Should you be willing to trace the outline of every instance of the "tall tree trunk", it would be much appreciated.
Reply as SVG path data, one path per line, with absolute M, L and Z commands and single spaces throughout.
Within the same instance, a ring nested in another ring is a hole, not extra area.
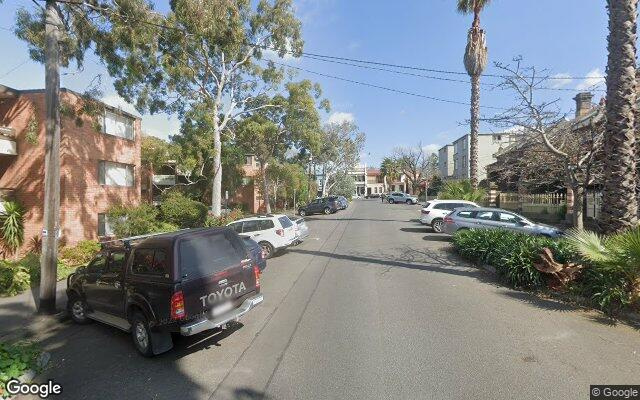
M 604 147 L 606 156 L 604 168 L 605 177 L 604 181 L 602 219 L 602 227 L 607 232 L 618 232 L 637 225 L 638 200 L 635 193 L 636 175 L 634 117 L 636 97 L 636 52 L 637 0 L 608 0 L 609 22 L 606 107 L 606 122 L 604 138 Z
M 479 120 L 480 94 L 480 75 L 471 75 L 471 110 L 470 127 L 469 166 L 471 186 L 475 189 L 478 187 L 478 142 Z
M 262 188 L 265 207 L 266 213 L 269 214 L 271 213 L 270 199 L 269 192 L 268 178 L 265 163 L 261 162 L 260 163 L 260 168 L 263 179 L 262 178 L 263 184 L 263 188 Z
M 39 311 L 48 314 L 56 313 L 57 254 L 60 210 L 60 120 L 59 104 L 60 88 L 59 63 L 59 29 L 63 25 L 54 0 L 47 0 L 46 4 L 45 31 L 45 88 L 46 122 L 45 163 L 44 202 L 44 227 L 42 244 L 40 289 L 39 290 Z
M 221 146 L 220 131 L 218 122 L 217 109 L 215 109 L 214 124 L 215 124 L 214 133 L 214 151 L 213 164 L 214 172 L 212 184 L 212 214 L 217 217 L 221 216 L 222 180 L 221 155 Z
M 572 219 L 573 227 L 579 229 L 584 229 L 584 189 L 581 185 L 577 184 L 572 186 L 574 203 L 573 206 L 573 217 Z

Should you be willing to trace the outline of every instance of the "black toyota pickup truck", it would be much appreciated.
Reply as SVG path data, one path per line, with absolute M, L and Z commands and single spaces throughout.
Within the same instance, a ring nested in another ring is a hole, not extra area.
M 103 244 L 103 250 L 88 264 L 67 278 L 68 312 L 74 321 L 81 324 L 96 320 L 130 332 L 137 350 L 145 356 L 151 356 L 170 350 L 173 345 L 171 333 L 178 333 L 185 336 L 193 335 L 208 329 L 225 327 L 227 323 L 236 320 L 263 301 L 263 297 L 260 293 L 260 270 L 251 260 L 239 236 L 229 228 L 207 228 L 185 230 L 169 233 L 129 238 Z

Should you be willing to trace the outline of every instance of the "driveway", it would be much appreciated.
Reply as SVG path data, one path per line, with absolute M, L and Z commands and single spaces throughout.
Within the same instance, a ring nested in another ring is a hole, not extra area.
M 347 210 L 328 216 L 307 216 L 311 234 L 306 242 L 271 260 L 261 279 L 265 302 L 231 329 L 178 339 L 172 351 L 148 360 L 136 354 L 128 334 L 98 323 L 80 327 L 66 322 L 47 332 L 36 332 L 52 355 L 51 366 L 41 377 L 63 384 L 63 398 L 80 399 L 158 398 L 163 399 L 321 399 L 336 398 L 365 399 L 588 399 L 590 384 L 640 384 L 640 331 L 625 325 L 613 325 L 601 315 L 505 288 L 486 272 L 464 264 L 453 254 L 447 237 L 431 233 L 417 222 L 419 206 L 383 204 L 375 199 L 354 201 Z

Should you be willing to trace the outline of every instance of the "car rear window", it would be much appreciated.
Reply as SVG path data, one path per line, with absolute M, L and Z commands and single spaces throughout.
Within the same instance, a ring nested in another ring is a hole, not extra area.
M 246 251 L 242 243 L 230 231 L 224 231 L 220 232 L 213 232 L 205 235 L 201 235 L 181 240 L 179 244 L 179 264 L 182 277 L 188 279 L 193 279 L 205 276 L 211 275 L 217 272 L 238 264 L 246 257 Z
M 460 211 L 457 215 L 462 218 L 475 218 L 475 217 L 477 213 L 476 211 Z
M 284 216 L 280 217 L 278 219 L 283 228 L 288 228 L 292 226 L 293 225 L 291 221 L 288 217 Z
M 424 204 L 424 208 L 428 208 L 430 206 L 430 202 L 427 202 Z
M 169 268 L 165 251 L 157 249 L 147 249 L 141 248 L 135 250 L 131 270 L 133 274 L 160 276 L 167 278 L 169 278 Z
M 453 210 L 454 206 L 450 203 L 440 203 L 438 204 L 437 204 L 433 207 L 434 209 L 447 210 Z

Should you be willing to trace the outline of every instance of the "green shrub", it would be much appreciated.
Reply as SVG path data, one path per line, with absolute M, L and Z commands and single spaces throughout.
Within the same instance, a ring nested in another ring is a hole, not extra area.
M 565 262 L 574 256 L 569 245 L 564 241 L 529 235 L 504 230 L 494 229 L 490 230 L 463 230 L 456 233 L 453 239 L 454 245 L 459 253 L 467 259 L 479 263 L 486 263 L 495 267 L 498 274 L 506 278 L 509 283 L 517 287 L 541 287 L 543 283 L 542 274 L 533 267 L 533 263 L 539 259 L 539 255 L 543 247 L 550 248 L 558 262 Z
M 18 202 L 14 201 L 6 201 L 4 204 L 5 212 L 0 217 L 0 232 L 4 245 L 9 251 L 14 252 L 24 242 L 24 219 L 23 221 L 24 210 Z
M 0 260 L 0 296 L 4 297 L 17 295 L 33 286 L 39 285 L 40 277 L 40 264 L 39 255 L 34 253 L 29 253 L 21 259 L 16 261 Z M 64 279 L 74 271 L 76 267 L 72 267 L 59 258 L 57 269 L 57 279 L 60 280 Z
M 107 217 L 115 235 L 120 238 L 146 234 L 150 233 L 174 231 L 179 228 L 175 225 L 158 220 L 158 211 L 153 205 L 147 204 L 143 204 L 134 207 L 118 206 L 114 206 L 108 210 Z
M 640 226 L 627 231 L 607 236 L 601 236 L 593 232 L 582 230 L 573 230 L 568 232 L 567 239 L 568 243 L 588 267 L 575 290 L 581 294 L 589 298 L 600 308 L 609 313 L 614 313 L 623 308 L 634 305 L 638 307 L 640 292 Z
M 41 352 L 34 344 L 27 342 L 20 342 L 12 344 L 0 342 L 0 398 L 4 397 L 2 393 L 6 393 L 6 384 L 9 380 L 17 378 L 30 369 L 37 370 L 37 360 Z
M 160 214 L 161 220 L 181 228 L 191 228 L 204 226 L 208 209 L 206 205 L 200 202 L 190 199 L 180 192 L 175 190 L 167 192 L 163 197 L 160 207 Z
M 236 220 L 240 219 L 244 217 L 244 212 L 240 209 L 233 209 L 228 214 L 220 216 L 221 217 L 216 217 L 209 215 L 205 221 L 204 226 L 207 227 L 214 227 L 225 226 L 230 223 Z
M 30 288 L 30 277 L 29 270 L 23 266 L 8 262 L 2 261 L 0 264 L 0 296 L 14 296 Z
M 442 189 L 438 194 L 438 199 L 466 200 L 478 203 L 481 203 L 486 199 L 487 193 L 485 189 L 479 188 L 474 189 L 469 180 L 461 180 L 457 181 L 446 181 Z
M 100 250 L 101 246 L 97 241 L 91 240 L 84 240 L 77 243 L 76 247 L 65 247 L 60 250 L 60 258 L 70 265 L 73 266 L 85 265 L 90 262 L 93 258 Z

